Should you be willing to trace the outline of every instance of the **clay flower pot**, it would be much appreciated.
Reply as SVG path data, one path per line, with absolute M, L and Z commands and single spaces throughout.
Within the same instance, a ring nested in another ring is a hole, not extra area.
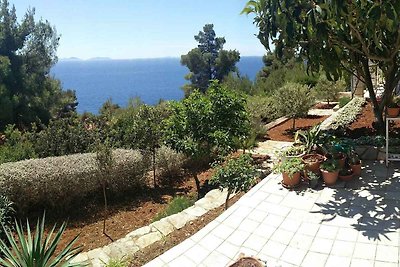
M 387 116 L 390 117 L 396 117 L 398 116 L 400 112 L 400 108 L 398 107 L 387 107 Z
M 305 177 L 308 181 L 307 172 L 308 171 L 310 171 L 316 174 L 320 174 L 320 165 L 323 161 L 326 158 L 322 155 L 318 154 L 307 154 L 302 157 L 302 160 L 305 165 L 305 172 L 304 170 Z
M 358 164 L 350 164 L 351 169 L 352 169 L 354 177 L 355 176 L 360 176 L 361 174 L 361 162 Z
M 231 267 L 247 267 L 251 266 L 258 267 L 262 267 L 266 266 L 265 263 L 264 263 L 257 259 L 252 257 L 243 257 L 239 259 L 234 263 L 228 266 Z
M 286 186 L 290 188 L 294 187 L 300 183 L 301 177 L 300 172 L 296 172 L 298 173 L 294 173 L 291 177 L 288 173 L 282 173 L 283 180 L 283 184 Z
M 321 170 L 323 178 L 324 181 L 326 185 L 330 186 L 335 184 L 338 178 L 339 172 L 339 170 L 338 170 L 334 172 L 330 172 L 323 170 Z
M 334 158 L 338 161 L 340 169 L 343 169 L 344 165 L 345 167 L 346 155 L 340 152 L 338 153 L 335 155 L 334 154 Z
M 338 178 L 344 181 L 350 181 L 353 177 L 353 173 L 352 171 L 346 174 L 344 174 L 342 175 L 339 171 L 339 174 Z

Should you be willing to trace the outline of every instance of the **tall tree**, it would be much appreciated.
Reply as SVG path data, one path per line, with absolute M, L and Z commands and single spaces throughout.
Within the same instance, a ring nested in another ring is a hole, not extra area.
M 66 101 L 59 82 L 53 79 L 49 76 L 50 68 L 57 61 L 56 52 L 58 45 L 59 38 L 55 29 L 46 21 L 40 20 L 36 23 L 34 19 L 35 9 L 28 10 L 20 23 L 17 20 L 16 11 L 14 6 L 10 8 L 8 0 L 0 0 L 0 131 L 7 124 L 12 123 L 22 128 L 28 125 L 32 122 L 48 122 L 51 117 L 62 104 Z M 69 100 L 73 101 L 73 97 Z
M 256 0 L 248 2 L 243 12 L 255 14 L 254 22 L 259 28 L 258 37 L 263 45 L 269 50 L 271 41 L 275 46 L 278 55 L 282 55 L 283 49 L 294 48 L 303 56 L 308 59 L 308 66 L 309 70 L 316 72 L 322 67 L 326 72 L 328 79 L 338 79 L 346 71 L 350 72 L 364 82 L 369 92 L 373 105 L 378 128 L 383 129 L 383 109 L 389 102 L 393 92 L 399 82 L 400 76 L 400 1 L 382 1 L 378 0 L 368 1 L 364 0 L 358 1 L 326 0 L 307 1 L 303 0 Z M 385 81 L 385 87 L 382 102 L 378 103 L 371 76 L 370 63 L 377 65 L 382 70 Z
M 238 51 L 234 50 L 223 50 L 223 46 L 226 41 L 224 37 L 217 37 L 213 28 L 213 24 L 207 24 L 203 27 L 203 31 L 200 31 L 198 35 L 194 36 L 195 40 L 199 43 L 198 47 L 193 49 L 186 54 L 181 56 L 181 64 L 187 66 L 190 71 L 184 78 L 192 83 L 183 87 L 186 95 L 190 94 L 194 89 L 198 89 L 202 92 L 205 92 L 209 86 L 211 80 L 221 80 L 229 73 L 237 70 L 235 65 L 240 59 L 240 55 Z

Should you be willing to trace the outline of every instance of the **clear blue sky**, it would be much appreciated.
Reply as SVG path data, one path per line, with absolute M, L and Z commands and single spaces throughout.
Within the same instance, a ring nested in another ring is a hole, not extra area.
M 178 57 L 198 45 L 193 38 L 206 23 L 213 23 L 217 36 L 224 36 L 227 42 L 224 49 L 237 49 L 242 56 L 263 55 L 265 50 L 256 37 L 257 29 L 253 24 L 253 18 L 239 14 L 248 0 L 9 0 L 11 5 L 15 5 L 20 20 L 28 7 L 36 7 L 36 19 L 42 18 L 48 20 L 57 30 L 61 37 L 58 53 L 59 58 L 77 57 L 85 59 L 95 57 L 108 57 L 117 59 L 134 58 Z

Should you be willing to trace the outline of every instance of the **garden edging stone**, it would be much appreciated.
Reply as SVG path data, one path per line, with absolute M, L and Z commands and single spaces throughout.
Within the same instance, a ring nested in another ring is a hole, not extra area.
M 218 189 L 214 189 L 207 193 L 204 198 L 196 201 L 194 205 L 176 214 L 171 215 L 162 219 L 128 233 L 125 237 L 103 247 L 94 249 L 90 251 L 81 253 L 70 262 L 75 263 L 83 262 L 88 264 L 88 266 L 99 267 L 105 266 L 110 259 L 120 259 L 131 256 L 136 252 L 164 238 L 174 231 L 182 228 L 189 222 L 196 219 L 209 211 L 214 209 L 224 204 L 227 193 L 226 189 L 222 191 Z M 231 198 L 236 194 L 231 194 Z

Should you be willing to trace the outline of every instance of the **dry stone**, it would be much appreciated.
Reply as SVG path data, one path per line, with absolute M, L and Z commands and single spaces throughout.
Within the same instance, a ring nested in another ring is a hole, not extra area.
M 163 237 L 161 233 L 157 231 L 153 232 L 152 232 L 138 238 L 135 242 L 136 245 L 141 249 L 142 249 L 162 239 Z
M 162 235 L 166 236 L 175 230 L 174 226 L 171 223 L 170 224 L 166 218 L 164 218 L 162 219 L 151 224 L 150 223 L 150 227 L 153 231 L 153 227 L 154 228 L 159 231 Z

